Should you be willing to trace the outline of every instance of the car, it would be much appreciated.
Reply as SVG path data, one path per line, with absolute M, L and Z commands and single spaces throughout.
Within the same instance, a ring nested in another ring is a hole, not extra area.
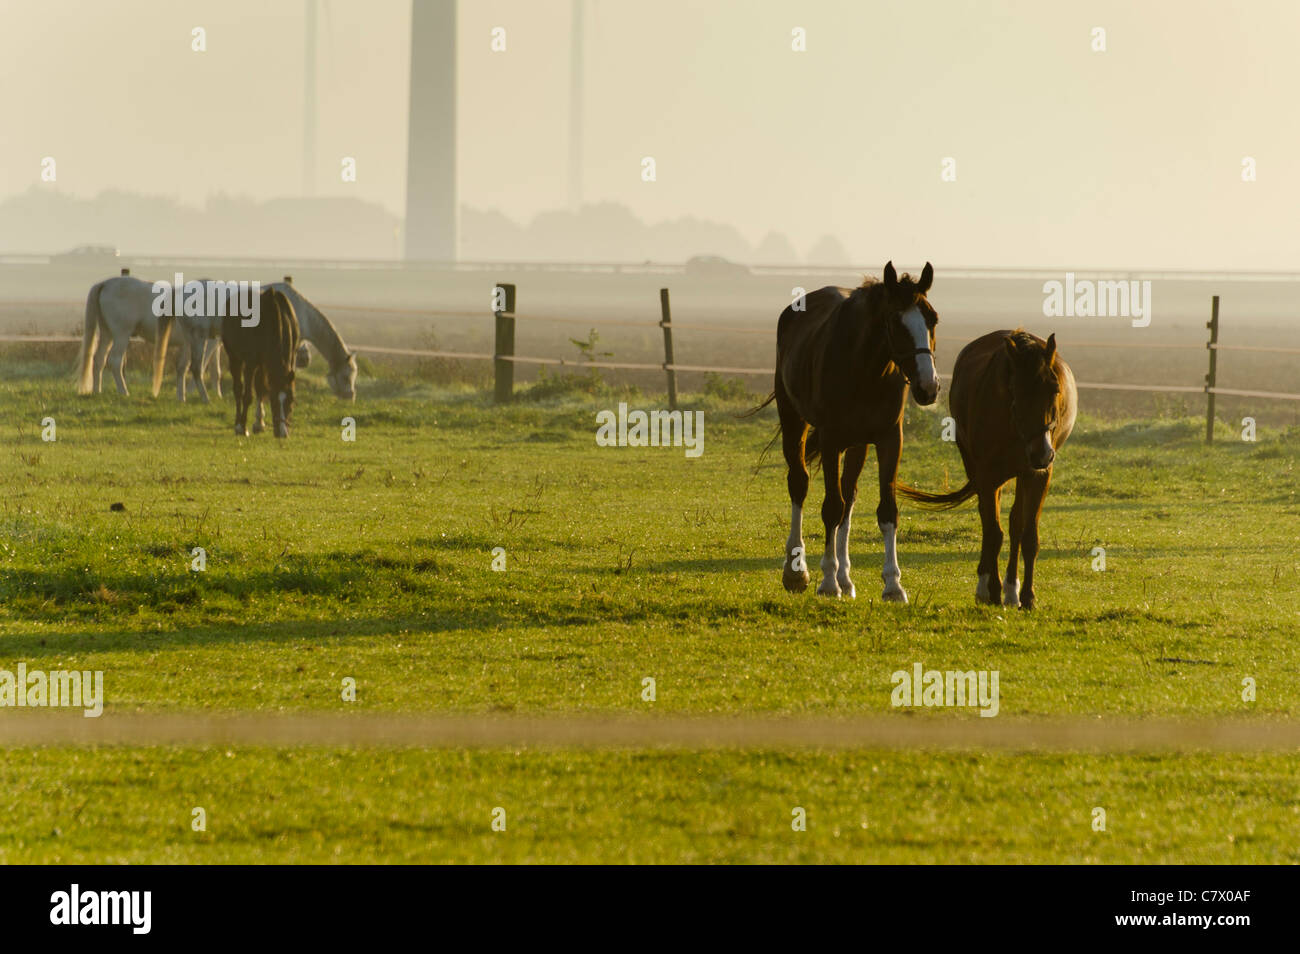
M 82 245 L 63 253 L 51 256 L 50 260 L 51 264 L 102 265 L 113 265 L 118 263 L 120 253 L 116 247 L 100 245 Z
M 743 275 L 749 275 L 750 271 L 747 266 L 732 262 L 720 256 L 714 255 L 699 255 L 689 258 L 685 264 L 685 271 L 687 275 L 692 275 L 712 277 L 721 277 Z

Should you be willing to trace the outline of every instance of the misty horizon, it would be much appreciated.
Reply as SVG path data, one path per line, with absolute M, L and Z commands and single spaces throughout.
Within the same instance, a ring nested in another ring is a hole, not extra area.
M 582 209 L 620 210 L 626 231 L 588 233 L 584 244 L 623 253 L 581 257 L 631 262 L 717 255 L 743 262 L 830 265 L 936 261 L 957 266 L 1275 271 L 1300 270 L 1300 235 L 1288 218 L 1300 199 L 1292 158 L 1300 152 L 1300 126 L 1283 121 L 1300 69 L 1288 49 L 1300 26 L 1300 8 L 1261 2 L 1235 20 L 1214 4 L 1073 4 L 1046 8 L 1023 2 L 870 10 L 846 3 L 663 4 L 651 11 L 597 1 L 557 3 L 460 4 L 457 9 L 456 207 L 461 209 L 460 258 L 563 261 L 543 224 Z M 69 232 L 41 241 L 45 223 L 15 213 L 34 189 L 69 209 L 124 192 L 157 209 L 170 203 L 183 213 L 240 203 L 264 216 L 248 241 L 284 232 L 272 255 L 295 256 L 333 234 L 340 245 L 328 257 L 397 258 L 405 202 L 411 7 L 322 0 L 317 28 L 317 157 L 304 177 L 304 4 L 197 3 L 180 10 L 158 0 L 132 0 L 110 10 L 64 1 L 0 12 L 0 57 L 8 87 L 33 92 L 5 97 L 7 147 L 0 158 L 0 246 L 6 253 L 50 253 L 118 238 Z M 584 11 L 578 204 L 569 142 L 572 11 Z M 336 220 L 286 218 L 268 232 L 266 206 L 286 209 L 311 200 L 334 204 Z M 202 245 L 204 222 L 191 234 L 163 233 L 136 253 Z M 339 177 L 342 160 L 354 161 L 355 182 Z M 55 181 L 41 179 L 45 159 L 58 163 Z M 203 27 L 206 49 L 192 50 L 192 30 Z M 643 180 L 644 158 L 655 158 L 655 181 Z M 109 220 L 102 229 L 125 234 L 129 226 Z M 504 30 L 504 49 L 493 50 L 494 29 Z M 666 252 L 657 237 L 682 232 Z M 360 232 L 364 248 L 346 246 Z

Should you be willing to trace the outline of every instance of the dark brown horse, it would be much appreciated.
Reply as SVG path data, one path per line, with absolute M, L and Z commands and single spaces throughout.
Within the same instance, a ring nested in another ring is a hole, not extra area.
M 877 447 L 880 497 L 876 513 L 884 544 L 884 600 L 907 603 L 896 556 L 897 509 L 895 487 L 902 440 L 902 421 L 908 383 L 918 404 L 931 405 L 940 391 L 933 360 L 937 314 L 925 297 L 933 281 L 933 268 L 927 263 L 918 282 L 905 275 L 900 279 L 891 263 L 885 266 L 883 283 L 868 279 L 860 288 L 823 287 L 786 308 L 779 318 L 774 394 L 767 400 L 777 403 L 792 511 L 782 578 L 786 590 L 801 592 L 809 583 L 802 533 L 802 510 L 809 483 L 808 463 L 821 456 L 826 491 L 821 513 L 826 534 L 819 595 L 855 597 L 848 551 L 851 515 L 869 443 Z
M 956 439 L 968 479 L 962 488 L 949 494 L 930 494 L 903 487 L 901 493 L 926 505 L 947 510 L 978 494 L 983 536 L 978 572 L 977 601 L 1031 609 L 1035 606 L 1034 567 L 1039 548 L 1039 523 L 1057 451 L 1070 436 L 1077 413 L 1077 391 L 1072 371 L 1057 352 L 1054 333 L 1046 341 L 1022 330 L 987 333 L 965 347 L 956 359 L 948 402 L 956 424 Z M 1014 477 L 1017 482 L 1010 520 L 1010 559 L 999 593 L 997 567 L 1003 536 L 1000 519 L 1001 488 Z M 1017 575 L 1018 556 L 1024 552 L 1024 584 L 1022 590 Z
M 299 342 L 299 328 L 292 304 L 282 291 L 266 287 L 258 297 L 259 310 L 255 324 L 245 325 L 245 318 L 236 314 L 223 317 L 222 338 L 232 376 L 236 407 L 235 434 L 239 436 L 247 436 L 247 416 L 254 399 L 254 388 L 259 405 L 270 393 L 274 430 L 277 437 L 286 438 L 294 399 L 295 355 Z

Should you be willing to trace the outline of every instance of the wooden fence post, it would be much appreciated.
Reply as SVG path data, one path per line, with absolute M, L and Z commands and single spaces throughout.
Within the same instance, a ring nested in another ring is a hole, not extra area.
M 293 280 L 291 275 L 285 275 L 283 279 L 286 284 L 292 285 Z
M 1210 331 L 1209 341 L 1207 345 L 1209 352 L 1209 365 L 1206 377 L 1207 408 L 1206 431 L 1206 444 L 1212 443 L 1213 439 L 1215 408 L 1215 396 L 1214 389 L 1217 385 L 1217 348 L 1219 325 L 1219 296 L 1215 294 L 1212 298 L 1212 312 L 1211 319 L 1206 326 Z
M 495 381 L 494 396 L 495 404 L 508 403 L 513 397 L 513 363 L 510 359 L 515 354 L 515 326 L 516 288 L 514 284 L 498 283 L 493 290 L 493 305 L 495 332 L 494 361 Z
M 129 267 L 121 267 L 120 273 L 122 277 L 127 277 L 130 275 L 130 271 Z
M 667 379 L 668 397 L 670 410 L 677 410 L 677 385 L 672 337 L 671 316 L 669 289 L 661 287 L 660 291 L 661 311 L 661 320 L 660 325 L 663 331 L 665 368 Z

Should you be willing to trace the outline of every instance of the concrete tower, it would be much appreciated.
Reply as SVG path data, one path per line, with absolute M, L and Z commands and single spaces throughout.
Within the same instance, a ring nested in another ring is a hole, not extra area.
M 458 249 L 458 206 L 456 173 L 457 111 L 456 0 L 412 0 L 409 130 L 405 235 L 405 259 L 417 261 L 455 261 Z

